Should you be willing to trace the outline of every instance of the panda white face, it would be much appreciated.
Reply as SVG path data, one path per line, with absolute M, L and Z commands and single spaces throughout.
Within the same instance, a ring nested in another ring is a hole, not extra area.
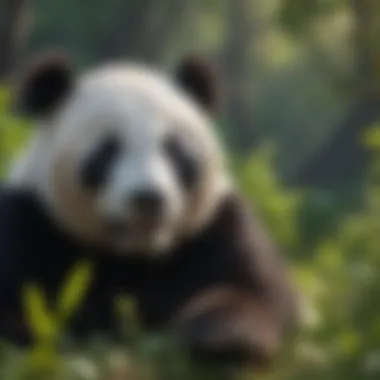
M 211 122 L 187 95 L 162 75 L 138 66 L 109 66 L 89 73 L 78 80 L 70 94 L 58 108 L 42 119 L 36 134 L 36 142 L 27 153 L 17 179 L 29 183 L 41 196 L 59 223 L 82 239 L 95 244 L 104 246 L 119 254 L 157 254 L 168 251 L 179 239 L 200 229 L 211 216 L 225 190 L 228 182 L 222 153 L 212 130 Z

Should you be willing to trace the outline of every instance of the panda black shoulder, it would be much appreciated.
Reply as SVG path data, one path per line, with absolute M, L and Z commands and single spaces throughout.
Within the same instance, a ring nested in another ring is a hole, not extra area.
M 273 304 L 279 318 L 292 324 L 296 311 L 296 300 L 288 279 L 285 260 L 280 249 L 263 222 L 256 208 L 237 192 L 230 192 L 221 202 L 212 222 L 199 238 L 200 241 L 204 241 L 209 253 L 216 252 L 213 258 L 215 268 L 221 265 L 221 270 L 227 275 L 225 280 L 239 287 L 268 298 L 269 302 Z
M 13 342 L 24 344 L 28 342 L 28 336 L 24 325 L 21 321 L 22 319 L 22 308 L 20 294 L 33 252 L 30 248 L 31 241 L 36 225 L 29 222 L 35 214 L 32 205 L 30 194 L 22 190 L 3 185 L 0 189 L 0 334 L 2 338 L 9 339 Z
M 29 248 L 25 249 L 35 256 L 36 253 L 31 251 L 54 248 L 59 239 L 64 240 L 68 238 L 59 232 L 52 221 L 48 216 L 44 208 L 40 203 L 37 196 L 31 191 L 27 189 L 10 186 L 3 186 L 0 191 L 0 244 L 1 251 L 11 250 L 13 254 L 17 256 L 24 245 Z M 16 240 L 20 242 L 16 245 L 12 245 Z
M 29 192 L 21 189 L 3 185 L 0 191 L 0 250 L 2 254 L 10 249 L 14 255 L 16 246 L 10 246 L 12 240 L 21 240 L 26 237 L 23 233 L 33 234 L 33 230 L 36 226 L 30 225 L 27 220 L 37 214 L 36 210 L 33 204 L 33 198 Z
M 291 286 L 281 259 L 273 242 L 261 225 L 260 220 L 240 195 L 230 194 L 221 201 L 220 206 L 211 223 L 198 236 L 174 253 L 172 261 L 157 278 L 165 278 L 165 286 L 160 296 L 160 282 L 152 283 L 163 304 L 167 305 L 172 320 L 196 357 L 220 362 L 240 360 L 263 365 L 271 361 L 281 345 L 281 341 L 296 327 L 297 321 L 296 297 Z M 154 324 L 155 315 L 145 299 L 142 305 L 149 313 L 145 313 L 149 321 Z M 235 332 L 225 326 L 241 325 L 243 333 Z M 168 293 L 168 289 L 177 289 Z
M 64 272 L 66 264 L 73 261 L 79 252 L 74 243 L 58 230 L 50 220 L 34 194 L 28 190 L 11 186 L 3 186 L 0 190 L 0 297 L 1 311 L 6 310 L 9 305 L 19 303 L 21 294 L 20 293 L 22 286 L 29 281 L 41 280 L 42 284 L 50 287 L 50 279 L 56 278 Z

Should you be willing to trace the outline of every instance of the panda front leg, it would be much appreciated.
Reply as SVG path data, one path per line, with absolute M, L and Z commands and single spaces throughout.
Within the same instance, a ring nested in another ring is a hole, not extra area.
M 237 364 L 248 365 L 258 368 L 263 368 L 268 365 L 279 349 L 280 343 L 280 333 L 278 324 L 266 306 L 264 302 L 238 289 L 230 288 L 218 288 L 203 291 L 191 299 L 175 318 L 175 325 L 180 336 L 194 358 L 203 362 L 219 364 Z

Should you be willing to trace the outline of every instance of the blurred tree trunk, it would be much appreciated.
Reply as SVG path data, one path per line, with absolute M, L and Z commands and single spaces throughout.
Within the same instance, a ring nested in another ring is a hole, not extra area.
M 114 8 L 113 26 L 110 30 L 99 43 L 99 51 L 98 53 L 100 57 L 117 58 L 121 55 L 126 55 L 136 57 L 138 48 L 139 48 L 140 36 L 145 30 L 146 15 L 150 10 L 153 5 L 153 0 L 135 0 L 123 1 L 117 0 L 115 1 L 111 1 L 109 5 Z
M 23 19 L 25 10 L 26 0 L 0 0 L 0 78 L 4 78 L 8 74 L 14 63 L 19 45 Z
M 127 57 L 134 59 L 141 59 L 148 62 L 157 63 L 161 61 L 163 53 L 167 51 L 167 47 L 171 39 L 176 38 L 180 38 L 181 26 L 183 19 L 186 15 L 186 0 L 166 0 L 162 1 L 152 0 L 134 0 L 122 1 L 118 0 L 112 2 L 115 8 L 113 22 L 113 26 L 110 31 L 99 44 L 99 56 L 108 58 Z
M 300 169 L 296 182 L 303 185 L 308 185 L 320 187 L 328 187 L 343 186 L 360 181 L 365 173 L 370 158 L 368 153 L 362 145 L 362 135 L 366 128 L 378 120 L 380 116 L 380 100 L 377 95 L 369 93 L 370 94 L 360 96 L 353 104 L 348 113 L 337 128 L 337 131 L 327 144 L 314 155 Z
M 336 129 L 336 133 L 324 147 L 302 166 L 297 174 L 296 182 L 304 185 L 333 186 L 350 182 L 359 182 L 369 162 L 369 153 L 362 144 L 362 136 L 366 129 L 379 120 L 380 116 L 380 26 L 380 2 L 376 0 L 351 0 L 351 7 L 356 20 L 356 27 L 353 39 L 353 46 L 355 50 L 355 68 L 353 80 L 353 91 L 355 98 L 349 111 Z
M 252 88 L 252 83 L 246 79 L 251 77 L 248 72 L 250 67 L 253 63 L 252 54 L 257 34 L 258 20 L 255 19 L 256 13 L 251 9 L 255 6 L 255 2 L 251 0 L 228 0 L 226 10 L 227 35 L 222 58 L 222 63 L 226 80 L 225 87 L 227 92 L 226 97 L 226 117 L 232 136 L 230 136 L 235 146 L 243 150 L 251 148 L 256 135 L 254 127 L 250 92 Z

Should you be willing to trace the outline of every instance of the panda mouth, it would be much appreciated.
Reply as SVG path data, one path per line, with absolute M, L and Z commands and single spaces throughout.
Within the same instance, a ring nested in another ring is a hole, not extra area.
M 148 236 L 152 235 L 157 232 L 161 223 L 159 220 L 147 219 L 131 222 L 117 220 L 111 221 L 106 222 L 106 228 L 109 234 L 114 237 L 118 238 L 124 236 Z
M 108 233 L 113 236 L 119 236 L 126 233 L 127 227 L 126 223 L 119 221 L 109 221 L 107 222 L 106 222 L 105 226 Z

